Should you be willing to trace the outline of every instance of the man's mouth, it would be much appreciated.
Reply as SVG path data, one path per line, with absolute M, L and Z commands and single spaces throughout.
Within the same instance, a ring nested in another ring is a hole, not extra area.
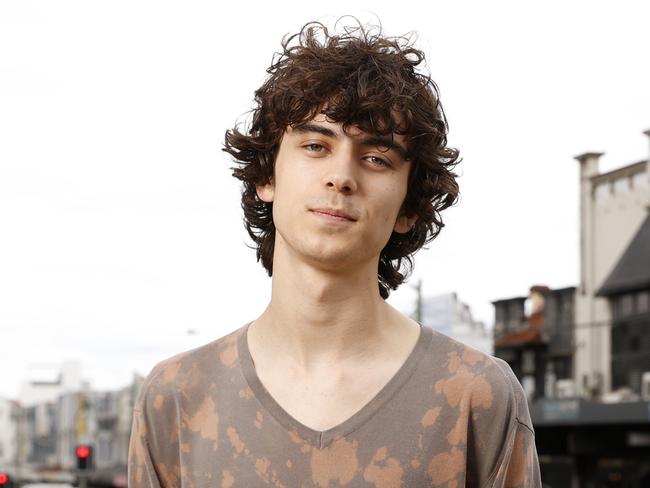
M 351 215 L 343 210 L 330 208 L 314 208 L 309 211 L 331 217 L 336 218 L 342 221 L 349 221 L 353 222 L 357 220 Z

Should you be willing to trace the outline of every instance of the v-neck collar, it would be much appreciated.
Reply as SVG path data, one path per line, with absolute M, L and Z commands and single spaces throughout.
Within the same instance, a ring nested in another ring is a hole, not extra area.
M 409 379 L 415 370 L 420 359 L 428 348 L 432 340 L 433 334 L 431 329 L 420 324 L 420 332 L 417 342 L 403 364 L 392 377 L 372 399 L 345 421 L 325 431 L 318 431 L 306 426 L 297 420 L 282 408 L 263 385 L 258 376 L 249 350 L 247 337 L 250 322 L 244 326 L 238 338 L 237 344 L 241 367 L 244 376 L 253 393 L 263 406 L 288 432 L 295 431 L 305 440 L 319 448 L 323 448 L 329 445 L 335 438 L 346 436 L 361 426 L 368 420 L 400 390 Z

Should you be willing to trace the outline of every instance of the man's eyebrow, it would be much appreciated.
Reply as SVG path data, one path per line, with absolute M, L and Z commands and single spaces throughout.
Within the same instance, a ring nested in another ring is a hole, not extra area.
M 363 145 L 372 146 L 384 147 L 395 152 L 405 161 L 409 159 L 408 157 L 406 148 L 401 144 L 388 137 L 374 136 L 368 136 L 363 138 L 361 142 Z
M 293 132 L 304 133 L 315 132 L 329 137 L 336 138 L 340 135 L 333 130 L 326 127 L 322 126 L 312 123 L 306 122 L 292 127 Z
M 361 145 L 370 146 L 384 147 L 397 153 L 403 160 L 408 160 L 407 151 L 405 147 L 401 144 L 388 137 L 373 135 L 369 135 L 361 138 Z M 339 133 L 329 128 L 314 123 L 306 122 L 292 127 L 292 130 L 299 133 L 305 133 L 314 132 L 333 138 L 339 138 Z

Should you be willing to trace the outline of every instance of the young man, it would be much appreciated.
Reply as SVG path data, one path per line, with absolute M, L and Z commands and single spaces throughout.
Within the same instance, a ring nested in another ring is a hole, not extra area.
M 433 81 L 415 70 L 424 57 L 403 38 L 388 38 L 359 27 L 332 36 L 322 24 L 312 23 L 282 43 L 283 53 L 269 69 L 269 79 L 258 89 L 251 127 L 244 134 L 236 128 L 226 133 L 225 149 L 239 163 L 233 174 L 245 183 L 242 198 L 246 227 L 257 248 L 257 256 L 272 277 L 272 299 L 261 316 L 227 336 L 157 364 L 147 378 L 135 407 L 129 458 L 129 487 L 410 487 L 537 487 L 541 485 L 532 424 L 521 386 L 506 363 L 468 347 L 411 320 L 386 303 L 387 294 L 405 280 L 412 254 L 437 235 L 443 225 L 439 212 L 457 201 L 458 187 L 452 169 L 458 161 L 458 151 L 446 146 L 447 125 Z

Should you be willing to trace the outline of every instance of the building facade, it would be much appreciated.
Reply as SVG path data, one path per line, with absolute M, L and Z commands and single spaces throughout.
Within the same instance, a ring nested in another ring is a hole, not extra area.
M 92 484 L 126 486 L 126 467 L 132 419 L 133 408 L 144 378 L 134 373 L 132 383 L 117 391 L 94 391 L 87 387 L 80 391 L 67 391 L 59 394 L 54 400 L 23 406 L 14 401 L 10 426 L 6 428 L 8 441 L 14 448 L 14 452 L 2 450 L 3 437 L 0 437 L 0 452 L 11 458 L 11 463 L 6 466 L 17 478 L 25 480 L 36 480 L 57 475 L 74 477 L 77 462 L 75 452 L 78 445 L 87 444 L 93 447 L 92 466 L 89 480 Z M 3 406 L 0 402 L 0 429 L 3 425 Z M 8 434 L 13 430 L 15 437 Z
M 543 285 L 532 286 L 528 295 L 493 301 L 495 309 L 494 354 L 507 361 L 510 365 L 522 384 L 530 402 L 540 398 L 572 396 L 573 362 L 575 319 L 574 309 L 575 287 L 551 289 Z
M 554 291 L 534 286 L 529 296 L 495 301 L 495 354 L 509 361 L 529 395 L 543 482 L 555 488 L 650 487 L 650 161 L 645 160 L 602 174 L 598 170 L 599 153 L 586 153 L 576 157 L 580 165 L 580 277 L 578 287 Z M 546 303 L 554 294 L 556 304 L 547 308 Z
M 611 367 L 612 389 L 615 394 L 639 397 L 650 401 L 650 211 L 640 228 L 596 294 L 608 300 L 611 318 Z
M 17 451 L 16 422 L 16 418 L 18 405 L 15 401 L 8 399 L 0 398 L 0 470 L 4 470 L 15 467 Z
M 48 402 L 55 402 L 58 397 L 66 392 L 75 391 L 79 391 L 87 386 L 83 381 L 81 375 L 81 364 L 77 361 L 66 361 L 60 364 L 46 365 L 31 365 L 30 379 L 22 384 L 20 389 L 19 402 L 23 407 L 27 407 Z
M 602 153 L 586 153 L 575 157 L 580 165 L 580 280 L 576 297 L 576 346 L 574 378 L 579 395 L 598 400 L 612 391 L 612 308 L 607 296 L 598 293 L 648 216 L 650 205 L 650 164 L 645 160 L 605 173 L 599 173 L 599 159 Z M 650 131 L 645 131 L 646 136 L 650 137 Z

